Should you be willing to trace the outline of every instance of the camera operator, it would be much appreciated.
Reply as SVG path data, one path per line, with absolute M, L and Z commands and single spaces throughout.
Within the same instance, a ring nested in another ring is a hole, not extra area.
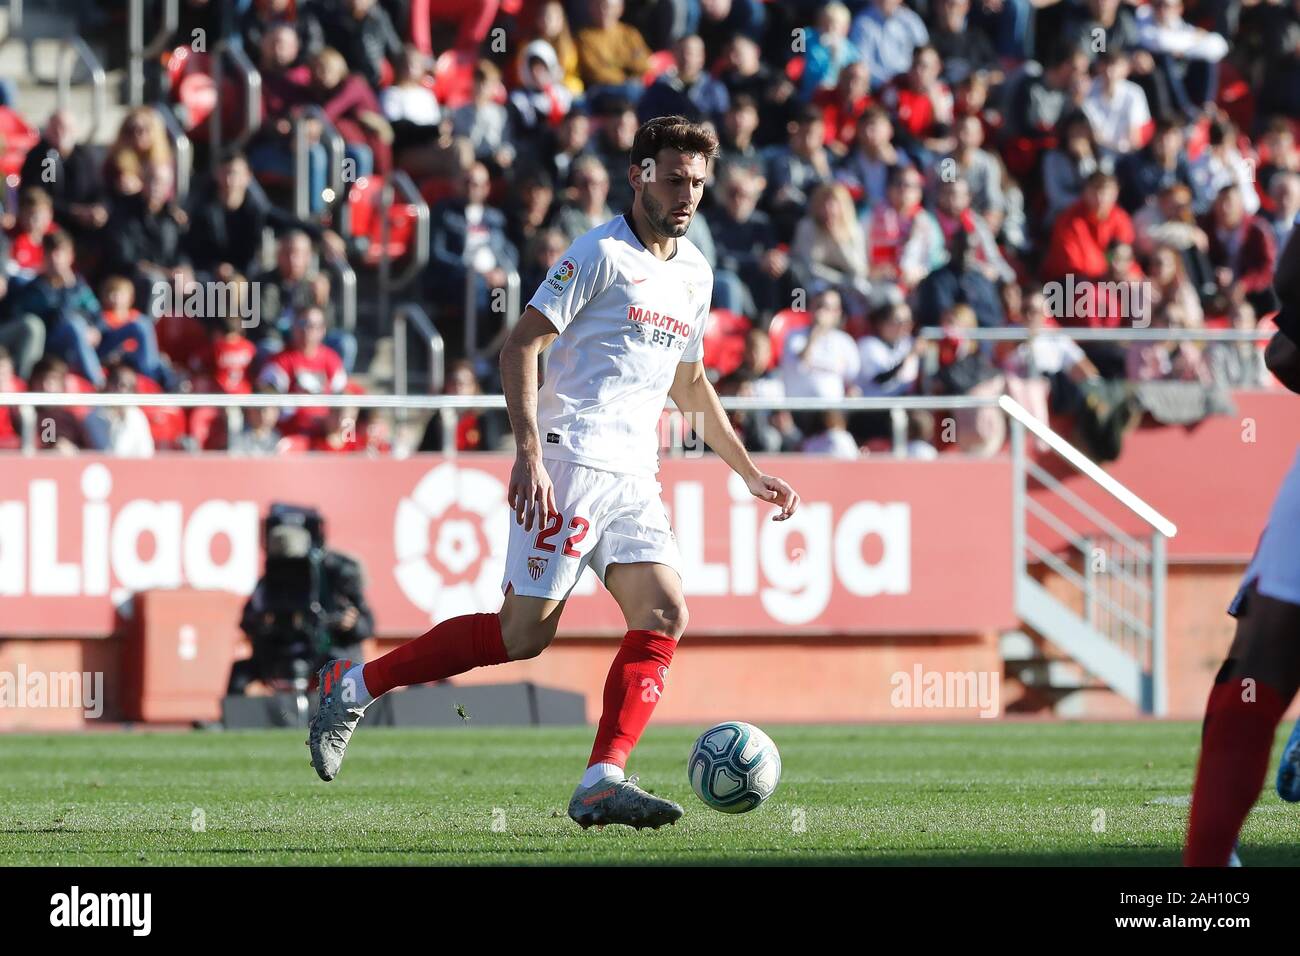
M 361 642 L 373 633 L 374 619 L 363 593 L 362 565 L 346 554 L 325 548 L 319 518 L 314 512 L 274 506 L 266 524 L 267 567 L 243 609 L 240 625 L 252 644 L 253 656 L 233 664 L 227 694 L 242 695 L 250 682 L 292 681 L 309 678 L 332 657 L 362 657 Z

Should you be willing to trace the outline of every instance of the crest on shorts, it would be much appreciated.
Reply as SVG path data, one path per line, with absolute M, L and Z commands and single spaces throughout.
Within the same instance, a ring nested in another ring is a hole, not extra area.
M 533 580 L 538 580 L 544 572 L 548 562 L 547 558 L 536 556 L 530 556 L 528 560 L 528 573 Z

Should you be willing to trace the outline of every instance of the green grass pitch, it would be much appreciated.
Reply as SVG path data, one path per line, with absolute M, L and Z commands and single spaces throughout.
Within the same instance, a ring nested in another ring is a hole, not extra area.
M 651 727 L 631 764 L 644 786 L 682 802 L 687 814 L 675 827 L 638 832 L 620 826 L 582 832 L 563 813 L 590 746 L 591 729 L 497 729 L 399 730 L 361 727 L 338 780 L 323 784 L 309 767 L 304 731 L 12 735 L 0 738 L 0 864 L 91 865 L 729 863 L 1172 865 L 1178 860 L 1199 733 L 1194 723 L 977 723 L 963 724 L 768 727 L 785 761 L 783 781 L 771 801 L 747 815 L 729 816 L 710 810 L 695 798 L 684 775 L 687 752 L 700 728 Z M 1246 825 L 1241 848 L 1246 864 L 1290 864 L 1300 858 L 1300 808 L 1282 803 L 1272 791 L 1270 786 Z

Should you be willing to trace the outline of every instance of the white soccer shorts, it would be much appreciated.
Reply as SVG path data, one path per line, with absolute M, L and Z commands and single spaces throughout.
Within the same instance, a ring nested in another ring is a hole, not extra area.
M 527 533 L 512 514 L 502 590 L 511 585 L 517 594 L 560 600 L 566 599 L 589 564 L 603 583 L 607 566 L 617 563 L 652 562 L 666 565 L 681 574 L 680 554 L 661 497 L 661 484 L 654 478 L 616 473 L 562 460 L 546 460 L 544 464 L 553 484 L 560 517 L 550 517 Z
M 1242 581 L 1241 586 L 1229 609 L 1234 616 L 1241 607 L 1246 593 L 1253 582 L 1260 594 L 1300 606 L 1300 452 L 1296 459 L 1284 480 L 1272 507 L 1266 526 Z

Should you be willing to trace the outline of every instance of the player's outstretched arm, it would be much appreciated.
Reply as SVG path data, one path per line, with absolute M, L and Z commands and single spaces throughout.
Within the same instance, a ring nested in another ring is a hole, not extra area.
M 519 524 L 531 532 L 535 522 L 540 528 L 545 515 L 558 511 L 553 486 L 542 461 L 539 431 L 537 423 L 538 359 L 541 353 L 558 336 L 554 325 L 536 308 L 528 306 L 500 351 L 499 363 L 509 418 L 515 436 L 517 453 L 509 484 L 508 502 Z
M 784 520 L 793 515 L 799 504 L 799 496 L 785 480 L 761 472 L 734 431 L 706 374 L 702 362 L 680 362 L 669 394 L 680 411 L 684 413 L 697 438 L 701 439 L 739 475 L 754 496 L 779 506 L 780 510 L 772 520 Z

